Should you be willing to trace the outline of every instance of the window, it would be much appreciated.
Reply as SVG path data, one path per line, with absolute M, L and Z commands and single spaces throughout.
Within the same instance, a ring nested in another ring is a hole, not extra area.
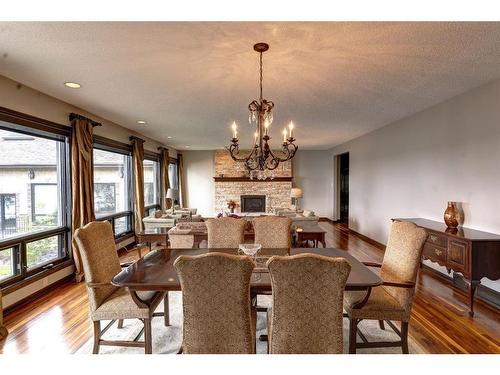
M 160 164 L 158 161 L 154 160 L 145 159 L 143 164 L 144 178 L 144 190 L 145 212 L 148 216 L 150 212 L 160 208 L 159 185 L 159 172 Z
M 131 175 L 132 171 L 131 156 L 130 152 L 122 150 L 115 150 L 110 147 L 95 143 L 93 153 L 94 202 L 96 218 L 110 221 L 114 229 L 114 233 L 116 238 L 123 236 L 132 232 L 132 209 L 133 205 L 132 200 L 132 182 Z
M 69 239 L 69 197 L 70 193 L 69 180 L 69 130 L 57 132 L 39 130 L 0 120 L 0 286 L 9 285 L 46 270 L 70 258 L 68 249 Z
M 49 183 L 35 183 L 31 185 L 31 203 L 32 221 L 40 225 L 54 226 L 58 224 L 59 201 L 57 184 Z
M 7 279 L 11 278 L 17 275 L 19 270 L 17 264 L 18 266 L 18 262 L 15 255 L 19 253 L 15 247 L 11 247 L 0 250 L 0 282 Z
M 95 211 L 97 216 L 108 215 L 112 214 L 116 212 L 116 183 L 94 183 L 94 191 L 95 207 Z
M 2 234 L 8 235 L 9 232 L 16 233 L 16 194 L 0 194 L 0 229 L 2 232 Z
M 179 190 L 178 168 L 178 166 L 177 162 L 172 162 L 172 160 L 169 164 L 168 169 L 170 188 Z M 175 200 L 174 204 L 179 204 L 178 200 Z

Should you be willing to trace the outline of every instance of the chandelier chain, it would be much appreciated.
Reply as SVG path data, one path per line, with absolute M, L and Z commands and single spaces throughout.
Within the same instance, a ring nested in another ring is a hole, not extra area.
M 260 54 L 260 101 L 264 100 L 263 99 L 263 62 L 262 51 Z

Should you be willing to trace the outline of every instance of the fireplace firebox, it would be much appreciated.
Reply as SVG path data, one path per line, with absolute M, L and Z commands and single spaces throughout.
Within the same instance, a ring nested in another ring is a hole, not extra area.
M 266 195 L 240 195 L 241 205 L 241 213 L 256 212 L 266 212 Z

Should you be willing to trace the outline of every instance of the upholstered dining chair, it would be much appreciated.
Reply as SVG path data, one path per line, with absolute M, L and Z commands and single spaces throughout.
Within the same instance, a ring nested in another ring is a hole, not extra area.
M 245 219 L 240 219 L 228 217 L 224 217 L 222 218 L 210 219 L 206 221 L 208 236 L 208 248 L 232 248 L 237 249 L 240 244 L 244 242 L 244 230 L 246 223 Z
M 214 252 L 196 256 L 179 256 L 174 263 L 181 285 L 183 301 L 183 341 L 181 352 L 189 354 L 200 353 L 233 353 L 248 354 L 255 353 L 255 344 L 256 312 L 251 306 L 250 291 L 250 281 L 254 265 L 253 261 L 247 257 Z
M 168 325 L 168 304 L 165 298 L 165 308 L 166 314 L 154 312 L 159 303 L 164 299 L 165 293 L 153 292 L 141 292 L 133 295 L 125 289 L 111 285 L 112 278 L 122 270 L 115 246 L 115 242 L 111 224 L 105 220 L 104 222 L 92 222 L 75 231 L 74 238 L 81 256 L 89 300 L 90 315 L 94 328 L 94 338 L 93 353 L 97 354 L 101 345 L 136 347 L 144 347 L 146 355 L 152 353 L 151 319 L 155 316 L 165 316 L 165 325 Z M 141 319 L 145 327 L 133 341 L 111 341 L 102 339 L 102 335 L 118 320 L 118 328 L 122 328 L 124 319 Z M 110 320 L 106 327 L 101 329 L 101 320 Z M 144 341 L 137 341 L 144 331 Z
M 380 268 L 380 274 L 383 281 L 382 286 L 373 288 L 369 294 L 365 292 L 351 291 L 346 292 L 344 296 L 344 307 L 350 320 L 349 339 L 349 353 L 355 353 L 357 348 L 392 347 L 401 346 L 404 354 L 408 354 L 408 325 L 410 318 L 417 275 L 421 259 L 422 248 L 427 236 L 425 230 L 409 222 L 400 222 L 396 221 L 392 225 L 382 264 L 366 263 L 366 265 Z M 380 329 L 385 329 L 384 320 L 400 336 L 401 340 L 394 342 L 369 342 L 359 329 L 357 324 L 362 320 L 379 320 Z M 400 321 L 402 326 L 400 331 L 391 321 Z M 363 342 L 357 343 L 357 335 L 359 335 Z
M 338 354 L 343 353 L 343 293 L 351 267 L 347 260 L 340 258 L 334 258 L 308 253 L 291 256 L 275 256 L 270 258 L 267 263 L 271 279 L 273 296 L 273 306 L 268 317 L 268 349 L 271 354 L 284 354 L 323 353 Z
M 262 245 L 262 248 L 291 248 L 291 229 L 292 221 L 289 217 L 271 216 L 261 216 L 263 217 L 258 217 L 252 220 L 254 230 L 255 238 L 254 242 Z

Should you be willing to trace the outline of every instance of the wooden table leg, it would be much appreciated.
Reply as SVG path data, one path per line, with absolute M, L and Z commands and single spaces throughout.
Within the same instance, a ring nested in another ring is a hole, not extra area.
M 469 290 L 469 294 L 470 302 L 469 304 L 470 306 L 469 314 L 472 318 L 474 315 L 474 297 L 477 286 L 480 284 L 480 281 L 471 280 Z

